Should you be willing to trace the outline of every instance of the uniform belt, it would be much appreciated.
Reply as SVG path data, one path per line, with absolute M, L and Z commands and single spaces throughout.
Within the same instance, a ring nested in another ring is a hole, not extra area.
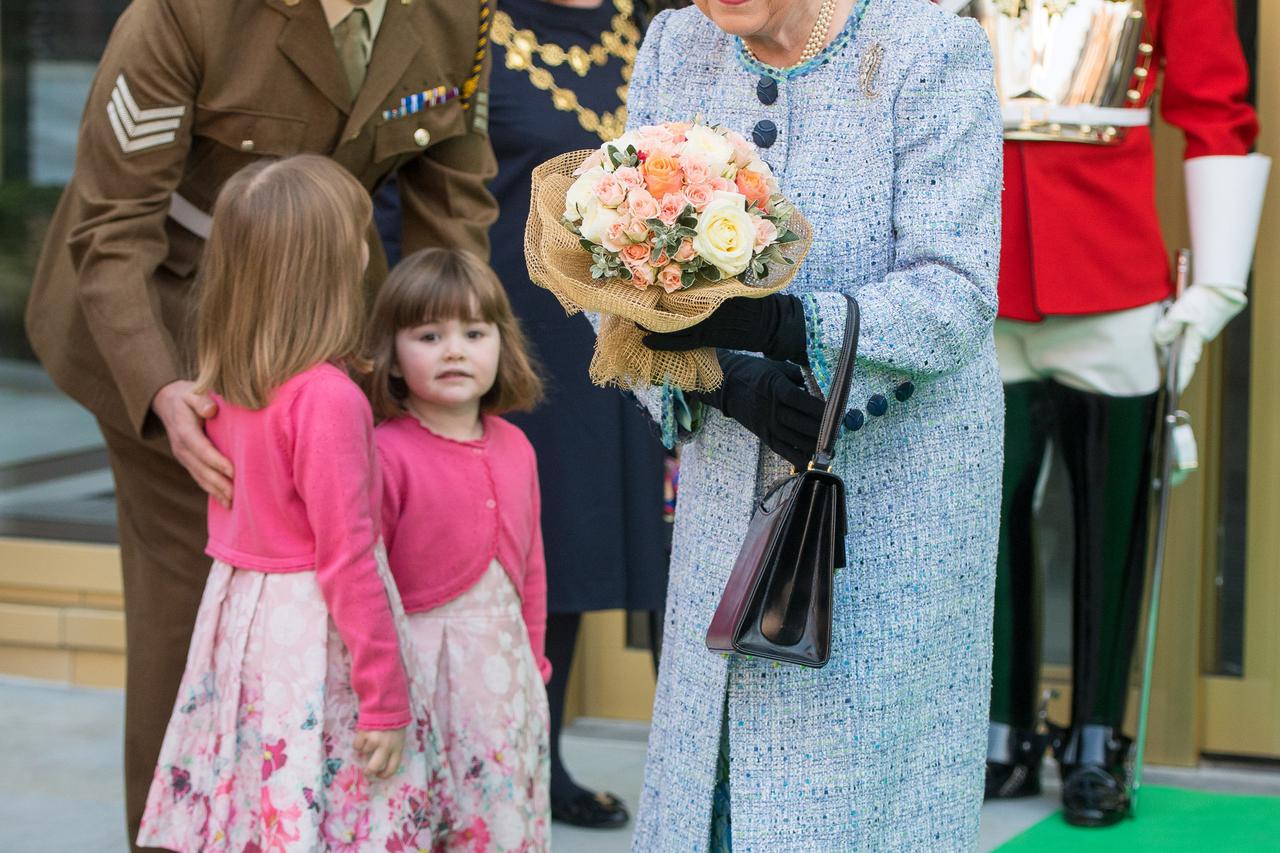
M 169 217 L 187 230 L 203 239 L 208 239 L 211 229 L 212 220 L 211 216 L 198 208 L 176 192 L 171 195 L 169 211 Z
M 1004 103 L 1002 107 L 1003 124 L 1006 130 L 1050 124 L 1073 126 L 1112 127 L 1118 128 L 1148 126 L 1151 122 L 1151 111 L 1145 108 L 1101 107 L 1090 105 L 1074 105 L 1068 106 L 1043 103 L 1034 104 Z

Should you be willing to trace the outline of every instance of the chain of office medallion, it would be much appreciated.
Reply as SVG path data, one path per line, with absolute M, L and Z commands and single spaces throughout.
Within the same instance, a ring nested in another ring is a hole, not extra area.
M 612 0 L 616 13 L 612 18 L 610 31 L 602 33 L 600 41 L 586 48 L 575 45 L 566 50 L 559 45 L 540 43 L 530 29 L 516 29 L 509 15 L 501 11 L 495 13 L 491 34 L 492 42 L 505 48 L 505 64 L 509 69 L 524 71 L 536 88 L 550 93 L 553 104 L 558 110 L 575 113 L 582 127 L 607 141 L 623 134 L 626 121 L 626 89 L 630 79 L 641 35 L 632 18 L 633 0 Z M 566 64 L 580 77 L 585 77 L 593 66 L 603 66 L 612 56 L 622 60 L 621 74 L 624 84 L 616 89 L 621 105 L 612 111 L 601 114 L 580 104 L 574 91 L 557 85 L 549 69 L 535 65 L 535 58 L 547 66 L 558 67 Z

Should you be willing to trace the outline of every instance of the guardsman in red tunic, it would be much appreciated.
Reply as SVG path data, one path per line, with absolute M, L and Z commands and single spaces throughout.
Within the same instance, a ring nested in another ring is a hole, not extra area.
M 1066 820 L 1087 827 L 1113 823 L 1129 811 L 1123 769 L 1131 741 L 1121 733 L 1144 579 L 1151 444 L 1160 374 L 1156 347 L 1186 332 L 1178 380 L 1185 386 L 1205 345 L 1242 309 L 1269 161 L 1250 152 L 1257 132 L 1255 113 L 1247 102 L 1248 79 L 1231 0 L 956 0 L 948 5 L 983 22 L 992 40 L 1006 129 L 1000 316 L 995 333 L 1007 404 L 1006 459 L 996 600 L 994 674 L 987 780 L 988 799 L 1038 794 L 1040 765 L 1047 738 L 1036 731 L 1042 619 L 1030 531 L 1037 484 L 1049 442 L 1059 446 L 1070 478 L 1074 519 L 1071 721 L 1057 742 Z M 1172 306 L 1169 263 L 1155 208 L 1150 106 L 1162 73 L 1161 114 L 1185 134 L 1185 169 L 1195 281 Z

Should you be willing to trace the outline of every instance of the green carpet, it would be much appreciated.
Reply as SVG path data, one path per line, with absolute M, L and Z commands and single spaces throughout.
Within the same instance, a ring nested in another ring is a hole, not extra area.
M 1079 829 L 1066 824 L 1059 813 L 1049 817 L 997 849 L 999 853 L 1059 853 L 1106 853 L 1175 853 L 1179 851 L 1242 853 L 1257 851 L 1280 851 L 1280 797 L 1248 796 L 1200 792 L 1181 789 L 1143 786 L 1138 817 L 1104 829 Z

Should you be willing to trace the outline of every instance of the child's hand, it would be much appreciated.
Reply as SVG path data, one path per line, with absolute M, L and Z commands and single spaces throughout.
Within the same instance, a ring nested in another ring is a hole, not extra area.
M 389 778 L 398 771 L 401 761 L 404 747 L 406 728 L 391 730 L 358 730 L 354 743 L 355 750 L 365 760 L 364 769 L 367 774 L 383 779 Z

